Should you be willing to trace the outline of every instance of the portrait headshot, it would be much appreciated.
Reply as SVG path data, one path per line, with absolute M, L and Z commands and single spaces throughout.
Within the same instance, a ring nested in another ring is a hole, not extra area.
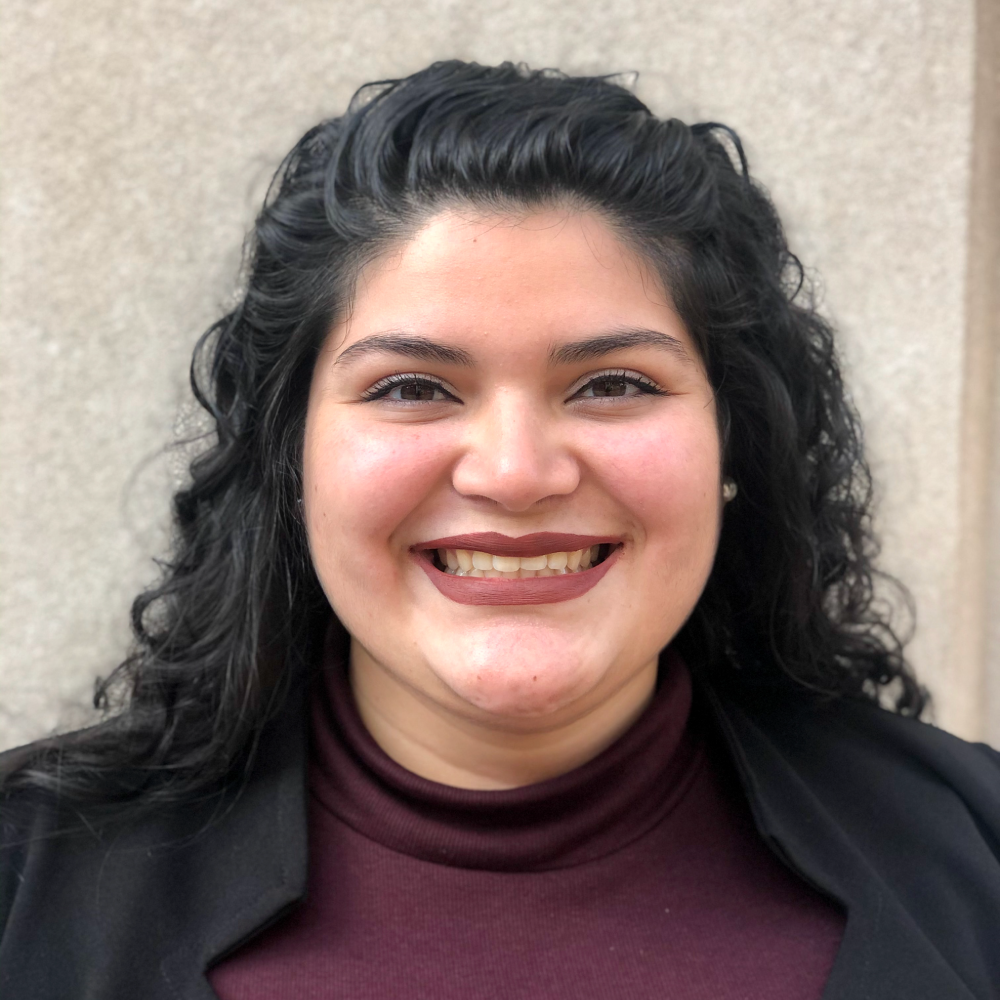
M 6 7 L 0 88 L 0 303 L 3 505 L 0 518 L 0 996 L 14 1000 L 529 1000 L 863 1000 L 987 1000 L 1000 997 L 1000 8 L 993 0 L 645 3 L 445 3 L 136 4 L 13 1 Z

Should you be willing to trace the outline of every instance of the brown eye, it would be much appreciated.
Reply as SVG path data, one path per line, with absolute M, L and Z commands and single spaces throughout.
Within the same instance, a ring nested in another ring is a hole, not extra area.
M 379 381 L 362 395 L 362 400 L 369 402 L 379 400 L 393 401 L 399 403 L 421 403 L 440 402 L 448 400 L 458 402 L 457 398 L 440 383 L 428 377 L 406 374 L 396 374 Z
M 572 399 L 620 399 L 637 397 L 645 395 L 665 395 L 664 391 L 644 375 L 627 370 L 596 373 L 574 393 Z
M 628 383 L 621 379 L 611 378 L 603 378 L 595 381 L 591 383 L 592 394 L 596 397 L 603 397 L 622 396 L 626 395 L 629 387 Z
M 440 388 L 428 383 L 422 383 L 412 382 L 399 386 L 399 398 L 408 401 L 434 401 L 436 397 L 441 395 Z

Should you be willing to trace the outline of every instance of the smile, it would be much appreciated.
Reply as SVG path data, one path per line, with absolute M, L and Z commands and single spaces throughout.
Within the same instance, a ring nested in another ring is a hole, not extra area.
M 489 532 L 443 538 L 422 544 L 415 549 L 421 566 L 441 593 L 457 603 L 483 605 L 538 604 L 566 601 L 582 595 L 599 582 L 617 559 L 622 547 L 620 539 L 546 532 L 515 538 Z
M 581 549 L 555 552 L 534 556 L 521 557 L 458 549 L 436 549 L 436 567 L 451 575 L 487 578 L 522 579 L 563 575 L 588 569 L 592 564 L 601 560 L 601 546 L 596 545 Z

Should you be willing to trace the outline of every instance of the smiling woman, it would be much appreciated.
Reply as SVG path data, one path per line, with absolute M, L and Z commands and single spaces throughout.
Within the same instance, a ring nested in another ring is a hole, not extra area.
M 396 760 L 423 776 L 467 787 L 511 787 L 553 777 L 594 756 L 633 722 L 652 696 L 660 653 L 690 615 L 712 567 L 720 526 L 720 442 L 711 385 L 696 348 L 664 289 L 597 213 L 546 207 L 515 218 L 446 210 L 428 223 L 398 253 L 365 269 L 350 314 L 333 327 L 314 369 L 304 435 L 303 482 L 306 528 L 318 580 L 352 639 L 351 674 L 359 709 L 369 731 Z M 455 729 L 502 721 L 509 736 L 483 743 L 456 738 Z M 367 622 L 368 610 L 378 607 L 377 626 Z
M 812 308 L 770 202 L 750 178 L 738 139 L 723 126 L 660 120 L 613 80 L 451 62 L 361 91 L 346 114 L 311 129 L 284 162 L 256 224 L 244 300 L 198 344 L 192 386 L 216 430 L 175 502 L 176 550 L 161 583 L 134 603 L 135 650 L 101 691 L 107 722 L 5 755 L 0 870 L 0 988 L 23 997 L 596 997 L 995 997 L 1000 965 L 990 939 L 1000 917 L 1000 768 L 997 756 L 918 722 L 926 701 L 875 593 L 869 483 L 856 419 L 845 399 L 831 330 Z

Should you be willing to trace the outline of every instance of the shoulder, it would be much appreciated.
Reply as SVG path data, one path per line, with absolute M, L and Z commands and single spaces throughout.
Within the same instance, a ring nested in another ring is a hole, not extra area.
M 70 733 L 65 736 L 46 739 L 0 753 L 0 935 L 3 930 L 17 894 L 24 884 L 29 872 L 36 873 L 39 859 L 55 852 L 75 854 L 101 842 L 101 815 L 82 805 L 73 805 L 56 794 L 59 773 L 58 758 L 62 740 L 72 740 L 79 733 Z M 47 782 L 25 780 L 25 771 L 44 773 L 49 778 Z
M 931 725 L 887 711 L 872 702 L 844 700 L 822 702 L 790 690 L 733 690 L 709 692 L 719 723 L 741 775 L 759 831 L 792 867 L 846 906 L 850 916 L 848 930 L 877 968 L 876 954 L 881 947 L 885 968 L 905 966 L 931 975 L 926 956 L 935 956 L 979 996 L 992 996 L 990 984 L 1000 981 L 1000 958 L 992 942 L 1000 916 L 1000 754 L 984 744 L 966 742 Z
M 208 960 L 302 894 L 306 874 L 305 733 L 300 706 L 292 705 L 263 730 L 251 768 L 234 784 L 176 800 L 160 797 L 118 808 L 91 807 L 10 783 L 0 793 L 0 996 L 141 996 L 150 1000 L 205 989 L 198 979 Z
M 108 809 L 62 798 L 56 793 L 58 769 L 48 768 L 52 778 L 51 788 L 22 780 L 21 769 L 27 764 L 33 766 L 54 746 L 48 740 L 0 754 L 0 929 L 0 952 L 2 956 L 21 914 L 33 911 L 39 900 L 54 892 L 65 898 L 77 888 L 88 886 L 107 858 L 112 845 L 119 845 L 175 827 L 177 822 L 166 816 L 137 818 L 138 812 L 121 808 L 114 813 Z
M 948 839 L 964 834 L 988 838 L 1000 854 L 1000 827 L 1000 753 L 983 743 L 968 742 L 923 721 L 899 715 L 868 701 L 849 699 L 826 701 L 784 690 L 730 691 L 717 697 L 723 723 L 752 760 L 753 769 L 763 775 L 780 772 L 795 774 L 845 822 L 855 821 L 866 828 L 896 824 Z
M 869 883 L 866 892 L 878 895 L 881 907 L 890 897 L 943 948 L 966 949 L 956 929 L 965 928 L 969 939 L 1000 921 L 1000 754 L 984 744 L 967 742 L 929 724 L 890 712 L 871 702 L 844 699 L 825 702 L 789 691 L 728 692 L 717 699 L 717 713 L 755 806 L 759 826 L 773 832 L 792 854 L 813 859 L 817 870 L 836 870 L 843 886 Z
M 49 997 L 64 996 L 158 996 L 151 986 L 169 940 L 152 939 L 147 931 L 151 923 L 164 930 L 166 939 L 176 939 L 172 917 L 187 889 L 187 874 L 198 869 L 215 838 L 209 829 L 211 813 L 196 802 L 185 808 L 109 810 L 60 801 L 52 795 L 18 787 L 0 799 L 0 995 Z
M 861 832 L 866 832 L 890 853 L 911 849 L 910 865 L 916 856 L 931 856 L 954 875 L 961 872 L 967 879 L 974 870 L 1000 886 L 1000 753 L 983 743 L 969 742 L 925 722 L 905 717 L 864 702 L 845 702 L 822 709 L 813 708 L 793 715 L 789 744 L 803 770 L 824 786 L 825 794 Z
M 872 702 L 848 699 L 822 700 L 790 690 L 727 686 L 707 692 L 715 705 L 715 713 L 752 798 L 758 801 L 761 809 L 781 816 L 784 827 L 794 826 L 800 813 L 812 814 L 819 826 L 827 822 L 880 868 L 890 872 L 924 859 L 945 878 L 960 875 L 963 883 L 975 872 L 1000 886 L 1000 753 L 984 744 L 968 742 L 927 723 L 893 713 Z
M 771 739 L 793 757 L 799 766 L 833 786 L 897 788 L 900 795 L 917 792 L 955 799 L 1000 825 L 1000 753 L 983 743 L 968 742 L 931 724 L 886 710 L 873 702 L 844 699 L 826 703 L 809 699 L 791 697 L 764 707 L 750 705 Z
M 0 936 L 1 940 L 19 889 L 24 880 L 32 845 L 44 843 L 59 826 L 58 809 L 51 798 L 38 791 L 17 785 L 10 779 L 21 767 L 39 754 L 41 743 L 8 750 L 0 754 Z
M 955 790 L 989 802 L 995 799 L 1000 778 L 1000 752 L 983 743 L 966 741 L 931 724 L 887 710 L 871 700 L 856 698 L 823 699 L 785 684 L 762 685 L 733 683 L 702 685 L 724 729 L 770 746 L 774 752 L 795 762 L 797 767 L 827 773 L 832 780 L 840 776 L 856 779 L 867 773 L 873 778 L 905 780 L 951 785 Z

